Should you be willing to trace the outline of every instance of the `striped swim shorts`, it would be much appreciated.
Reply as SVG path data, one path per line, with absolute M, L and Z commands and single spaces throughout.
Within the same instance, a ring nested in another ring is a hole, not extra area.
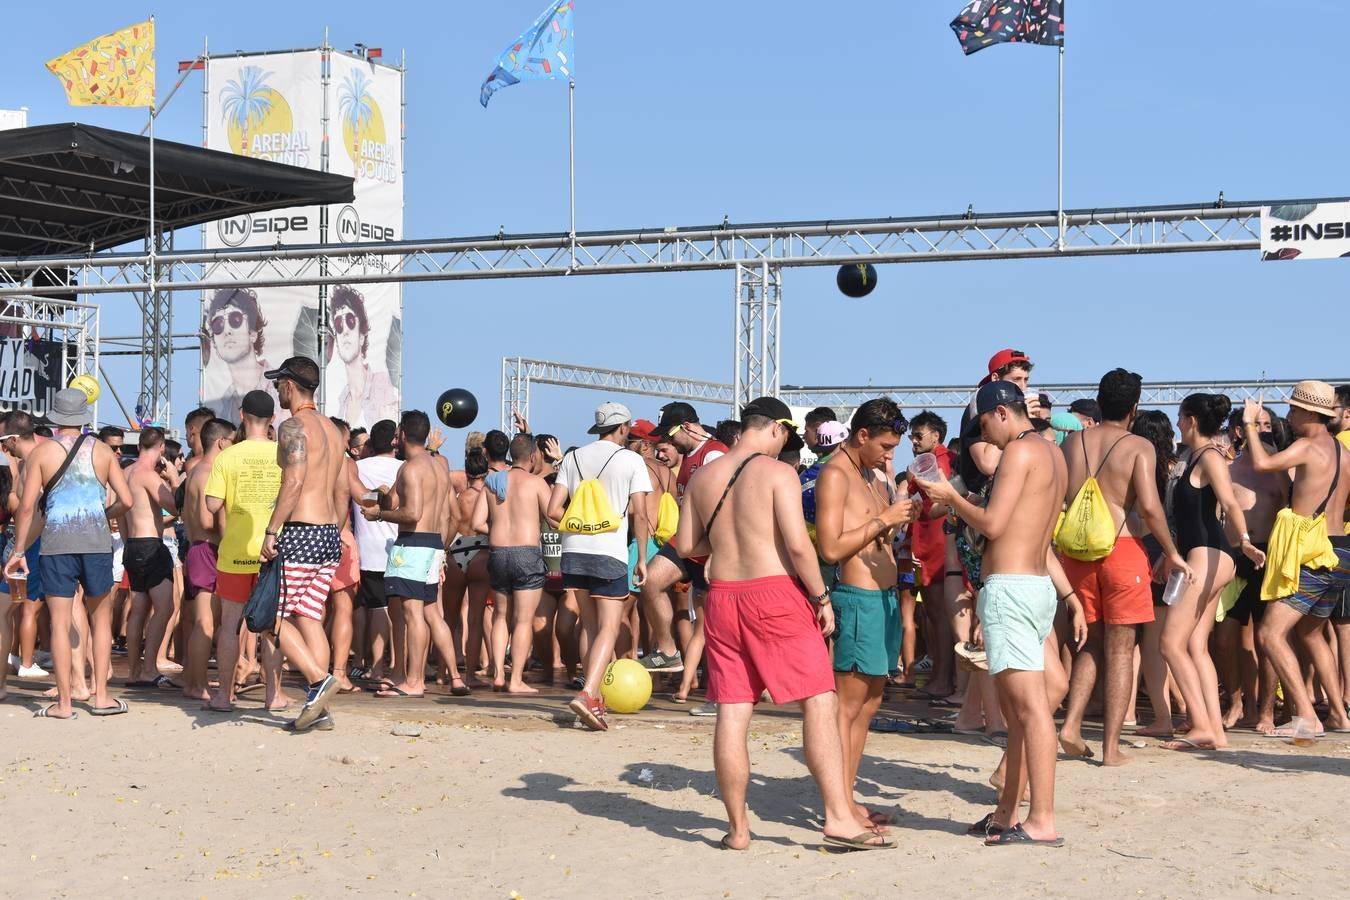
M 322 622 L 331 583 L 341 557 L 342 546 L 339 531 L 334 524 L 318 525 L 294 522 L 287 522 L 275 546 L 282 563 L 282 615 L 289 617 L 301 617 Z

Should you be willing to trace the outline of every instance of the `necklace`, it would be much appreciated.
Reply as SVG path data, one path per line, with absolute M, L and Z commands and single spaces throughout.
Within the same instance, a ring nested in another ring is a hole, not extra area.
M 307 403 L 304 403 L 291 410 L 292 416 L 298 415 L 300 413 L 309 410 L 317 410 L 316 406 L 312 401 Z
M 875 476 L 870 479 L 852 455 L 845 448 L 844 454 L 852 464 L 873 497 L 878 502 L 883 512 L 888 505 L 881 497 L 874 486 Z M 884 549 L 883 535 L 887 533 L 886 528 L 874 538 L 875 545 L 880 549 Z

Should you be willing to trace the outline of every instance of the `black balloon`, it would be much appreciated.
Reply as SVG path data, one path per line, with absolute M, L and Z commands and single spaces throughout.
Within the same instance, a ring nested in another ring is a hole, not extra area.
M 873 265 L 864 263 L 841 266 L 838 271 L 836 280 L 839 290 L 848 297 L 859 298 L 867 296 L 875 288 L 877 281 L 877 273 Z
M 478 402 L 475 396 L 465 389 L 454 388 L 444 391 L 437 400 L 436 413 L 441 422 L 452 428 L 463 428 L 472 425 L 478 413 Z

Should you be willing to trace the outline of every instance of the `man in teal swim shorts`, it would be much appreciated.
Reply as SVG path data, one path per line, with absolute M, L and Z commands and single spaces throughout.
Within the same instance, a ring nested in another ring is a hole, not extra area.
M 886 678 L 900 656 L 901 630 L 896 590 L 898 572 L 890 541 L 897 525 L 910 521 L 916 506 L 905 496 L 898 497 L 890 471 L 892 455 L 907 426 L 896 403 L 880 397 L 862 404 L 852 418 L 849 438 L 820 470 L 815 487 L 817 548 L 825 563 L 839 565 L 839 578 L 831 594 L 836 616 L 833 665 L 838 698 L 838 719 L 845 769 L 845 784 L 853 790 L 871 719 L 881 704 Z M 859 814 L 876 825 L 891 824 L 890 817 L 867 809 L 855 801 Z
M 982 626 L 989 667 L 1008 726 L 1007 773 L 996 810 L 970 827 L 969 833 L 985 836 L 987 845 L 1030 844 L 1062 845 L 1054 823 L 1054 772 L 1057 752 L 1055 728 L 1045 686 L 1045 641 L 1051 630 L 1057 604 L 1056 588 L 1051 578 L 1052 558 L 1048 551 L 1069 476 L 1064 458 L 1057 446 L 1036 438 L 1021 389 L 1013 382 L 1000 380 L 987 383 L 977 392 L 975 410 L 983 438 L 1002 451 L 987 507 L 978 508 L 959 495 L 945 479 L 933 484 L 919 482 L 920 488 L 936 502 L 952 505 L 959 516 L 989 540 L 983 558 L 984 584 L 975 607 Z M 1019 805 L 1029 774 L 1031 793 L 1030 814 L 1019 823 Z

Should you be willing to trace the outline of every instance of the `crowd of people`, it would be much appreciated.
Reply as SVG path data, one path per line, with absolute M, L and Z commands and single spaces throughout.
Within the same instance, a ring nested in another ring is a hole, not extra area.
M 93 432 L 83 393 L 62 390 L 43 424 L 22 410 L 0 414 L 0 515 L 7 517 L 0 607 L 0 700 L 9 674 L 55 681 L 37 716 L 56 719 L 128 713 L 124 691 L 110 691 L 113 655 L 126 656 L 129 690 L 176 691 L 225 716 L 244 692 L 261 691 L 267 710 L 295 710 L 293 730 L 332 729 L 335 693 L 417 699 L 434 683 L 456 698 L 481 690 L 534 695 L 542 684 L 569 684 L 577 722 L 593 732 L 609 728 L 600 682 L 613 659 L 636 658 L 690 714 L 717 717 L 714 762 L 730 825 L 723 847 L 747 847 L 748 723 L 760 700 L 801 705 L 806 761 L 822 795 L 824 840 L 851 851 L 890 848 L 889 816 L 860 804 L 853 788 L 870 733 L 939 731 L 982 736 L 1005 751 L 992 778 L 999 804 L 968 831 L 991 845 L 1062 844 L 1053 815 L 1057 756 L 1092 758 L 1081 727 L 1089 714 L 1103 719 L 1102 763 L 1123 765 L 1122 733 L 1156 737 L 1170 751 L 1221 750 L 1237 728 L 1308 744 L 1326 731 L 1350 732 L 1350 542 L 1344 530 L 1350 476 L 1350 387 L 1305 380 L 1291 392 L 1287 417 L 1219 394 L 1192 393 L 1172 417 L 1140 408 L 1141 376 L 1118 368 L 1102 376 L 1097 396 L 1056 412 L 1051 398 L 1030 388 L 1032 359 L 1011 348 L 995 354 L 954 431 L 932 410 L 907 418 L 890 398 L 866 401 L 845 421 L 821 407 L 799 422 L 777 397 L 755 398 L 734 419 L 704 426 L 692 405 L 673 401 L 649 421 L 610 401 L 596 409 L 588 443 L 568 448 L 517 418 L 515 432 L 470 433 L 462 469 L 452 471 L 428 415 L 415 409 L 358 430 L 317 411 L 318 365 L 299 356 L 264 374 L 270 388 L 241 396 L 237 422 L 200 407 L 185 418 L 185 446 L 146 426 L 131 449 L 117 427 Z M 280 574 L 277 625 L 256 635 L 243 615 L 267 563 Z M 930 704 L 929 716 L 903 719 L 881 713 L 887 696 Z M 908 436 L 916 463 L 898 472 L 893 455 Z M 301 697 L 287 691 L 287 672 L 303 681 Z

